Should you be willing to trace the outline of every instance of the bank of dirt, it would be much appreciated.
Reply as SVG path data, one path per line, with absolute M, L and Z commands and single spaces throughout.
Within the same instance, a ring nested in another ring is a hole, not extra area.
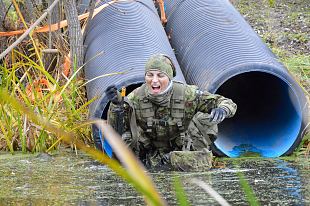
M 272 49 L 280 49 L 288 55 L 296 55 L 301 54 L 306 55 L 310 55 L 310 0 L 236 0 L 232 2 L 236 8 L 244 17 L 253 28 Z

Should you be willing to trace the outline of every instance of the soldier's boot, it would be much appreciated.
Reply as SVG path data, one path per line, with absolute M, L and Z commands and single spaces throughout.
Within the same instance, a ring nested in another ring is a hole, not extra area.
M 154 171 L 171 171 L 174 169 L 171 167 L 170 156 L 171 152 L 169 153 L 164 154 L 154 167 L 151 169 Z
M 170 162 L 171 166 L 174 170 L 185 171 L 189 172 L 190 171 L 205 171 L 209 170 L 212 166 L 213 159 L 213 155 L 212 152 L 205 148 L 199 151 L 174 151 L 170 152 Z

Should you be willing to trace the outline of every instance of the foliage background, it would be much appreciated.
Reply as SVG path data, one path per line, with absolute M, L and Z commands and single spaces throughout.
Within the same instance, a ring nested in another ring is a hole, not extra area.
M 51 22 L 56 23 L 62 20 L 68 19 L 69 26 L 51 33 L 51 49 L 57 49 L 57 54 L 43 52 L 49 47 L 49 33 L 32 34 L 21 43 L 0 62 L 0 86 L 37 114 L 46 118 L 54 125 L 65 131 L 74 132 L 76 136 L 89 146 L 93 145 L 89 126 L 79 126 L 80 122 L 88 119 L 88 106 L 92 100 L 88 102 L 83 84 L 82 63 L 77 61 L 83 59 L 82 45 L 83 37 L 80 31 L 87 21 L 83 21 L 76 23 L 77 15 L 93 9 L 94 1 L 60 1 L 51 14 Z M 310 3 L 304 0 L 230 0 L 234 5 L 266 43 L 301 84 L 308 95 L 310 89 L 310 84 L 309 80 L 310 70 Z M 33 123 L 23 114 L 9 106 L 5 104 L 0 106 L 0 150 L 11 151 L 22 150 L 23 152 L 48 151 L 59 147 L 61 143 L 57 136 L 45 130 L 42 125 Z M 0 2 L 0 31 L 11 31 L 28 28 L 44 11 L 54 1 L 42 0 L 5 0 Z M 0 53 L 16 40 L 18 36 L 0 37 Z M 305 151 L 310 150 L 309 136 L 305 136 L 302 144 L 299 149 Z M 41 26 L 47 25 L 47 17 L 41 24 Z M 71 64 L 68 60 L 68 55 L 71 50 Z M 73 144 L 68 146 L 75 147 Z M 77 38 L 73 40 L 72 36 Z

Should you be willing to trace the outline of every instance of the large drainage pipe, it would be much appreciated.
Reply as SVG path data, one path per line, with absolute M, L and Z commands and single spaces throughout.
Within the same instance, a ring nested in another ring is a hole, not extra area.
M 106 119 L 109 103 L 107 98 L 104 93 L 107 86 L 115 84 L 118 89 L 124 86 L 127 88 L 127 93 L 139 86 L 144 82 L 144 67 L 147 60 L 151 55 L 158 53 L 162 53 L 167 55 L 172 58 L 177 72 L 175 79 L 184 82 L 184 78 L 177 62 L 175 56 L 168 39 L 159 19 L 157 12 L 152 0 L 140 0 L 133 1 L 130 0 L 126 1 L 119 1 L 109 6 L 96 15 L 92 20 L 85 39 L 86 50 L 85 59 L 85 76 L 87 80 L 94 80 L 86 85 L 88 99 L 98 98 L 90 106 L 90 118 L 97 118 Z M 102 149 L 102 139 L 98 128 L 93 126 L 93 137 L 97 148 Z M 129 71 L 124 74 L 109 76 L 100 78 L 102 75 L 116 72 Z
M 305 132 L 308 114 L 307 110 L 308 104 L 302 90 L 283 65 L 279 62 L 275 56 L 243 18 L 227 0 L 173 0 L 165 1 L 168 20 L 166 31 L 171 37 L 171 42 L 187 83 L 194 84 L 213 93 L 218 93 L 232 99 L 239 106 L 235 117 L 225 120 L 219 127 L 218 138 L 215 143 L 218 155 L 226 155 L 230 157 L 237 157 L 244 154 L 257 153 L 266 157 L 275 157 L 290 154 L 300 142 Z

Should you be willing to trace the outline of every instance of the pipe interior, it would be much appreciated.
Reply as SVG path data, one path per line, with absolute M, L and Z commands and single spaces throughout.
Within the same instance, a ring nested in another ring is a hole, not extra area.
M 216 93 L 232 99 L 238 106 L 237 112 L 233 118 L 227 119 L 219 125 L 219 131 L 218 138 L 215 143 L 216 147 L 227 156 L 231 157 L 235 157 L 253 155 L 257 155 L 265 157 L 277 157 L 285 153 L 292 145 L 298 136 L 301 127 L 302 119 L 301 111 L 299 101 L 292 88 L 283 80 L 269 73 L 259 72 L 251 72 L 243 73 L 233 77 L 220 86 Z

